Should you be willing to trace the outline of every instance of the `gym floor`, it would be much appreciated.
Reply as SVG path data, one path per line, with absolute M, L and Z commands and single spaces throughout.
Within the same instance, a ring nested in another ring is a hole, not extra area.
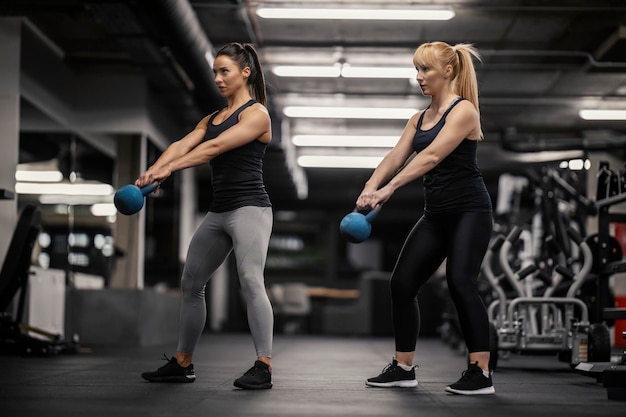
M 91 417 L 108 416 L 198 416 L 241 417 L 264 416 L 412 416 L 569 416 L 626 416 L 626 402 L 607 399 L 607 390 L 592 378 L 577 374 L 555 357 L 517 356 L 500 360 L 494 379 L 497 395 L 472 397 L 449 394 L 444 391 L 446 385 L 457 380 L 465 366 L 465 358 L 438 339 L 419 339 L 417 355 L 419 385 L 415 388 L 373 388 L 365 386 L 364 380 L 379 373 L 393 355 L 393 341 L 388 338 L 354 338 L 277 335 L 275 339 L 273 389 L 261 391 L 243 391 L 233 387 L 232 382 L 253 364 L 254 352 L 250 336 L 246 334 L 207 334 L 203 335 L 195 355 L 196 382 L 192 384 L 158 384 L 142 381 L 141 371 L 152 370 L 164 364 L 163 354 L 172 355 L 174 346 L 138 347 L 93 347 L 85 352 L 46 357 L 0 356 L 0 414 L 4 416 L 87 416 Z

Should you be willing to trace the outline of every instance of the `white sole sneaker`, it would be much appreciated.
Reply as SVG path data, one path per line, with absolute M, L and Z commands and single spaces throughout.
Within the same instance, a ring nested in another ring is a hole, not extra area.
M 418 384 L 417 380 L 403 380 L 399 381 L 394 381 L 385 383 L 381 383 L 366 381 L 366 385 L 374 387 L 378 387 L 389 388 L 396 387 L 405 388 L 416 387 Z
M 495 389 L 493 386 L 479 389 L 475 390 L 460 390 L 454 389 L 449 386 L 447 387 L 446 387 L 445 391 L 456 394 L 463 395 L 484 395 L 495 394 Z

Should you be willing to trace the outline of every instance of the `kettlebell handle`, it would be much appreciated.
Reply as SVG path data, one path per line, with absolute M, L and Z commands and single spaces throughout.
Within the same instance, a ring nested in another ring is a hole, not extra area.
M 355 211 L 360 213 L 364 215 L 367 221 L 370 223 L 376 218 L 382 207 L 382 205 L 378 204 L 372 209 L 368 212 L 364 213 L 355 209 Z
M 141 192 L 144 197 L 151 193 L 157 188 L 158 184 L 157 182 L 150 184 L 141 188 Z

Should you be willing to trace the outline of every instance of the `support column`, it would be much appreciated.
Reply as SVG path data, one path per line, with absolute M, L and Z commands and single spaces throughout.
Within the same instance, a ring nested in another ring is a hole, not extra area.
M 118 214 L 113 233 L 116 246 L 124 253 L 122 257 L 118 258 L 115 270 L 110 282 L 110 288 L 144 289 L 145 227 L 145 211 L 141 209 L 139 213 L 129 216 Z M 143 135 L 136 137 L 121 136 L 117 138 L 117 166 L 114 184 L 116 188 L 133 182 L 147 167 L 146 157 L 147 147 L 147 138 Z
M 181 263 L 185 262 L 188 246 L 202 217 L 198 221 L 197 210 L 197 184 L 194 167 L 180 171 L 182 177 L 180 199 L 179 240 L 179 259 Z
M 0 152 L 0 235 L 5 236 L 12 236 L 16 225 L 17 211 L 17 203 L 15 193 L 15 175 L 19 154 L 19 135 L 20 93 L 19 89 L 20 77 L 21 20 L 17 18 L 0 18 L 0 135 L 2 146 L 2 152 Z M 0 239 L 0 264 L 4 261 L 11 239 Z

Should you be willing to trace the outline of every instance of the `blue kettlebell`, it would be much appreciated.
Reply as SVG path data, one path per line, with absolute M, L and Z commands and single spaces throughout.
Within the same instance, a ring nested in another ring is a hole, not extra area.
M 157 186 L 157 182 L 140 188 L 132 184 L 125 185 L 121 187 L 115 192 L 114 199 L 114 204 L 119 212 L 125 215 L 131 215 L 136 213 L 141 210 L 144 204 L 144 197 L 154 191 Z
M 350 242 L 355 243 L 359 243 L 365 241 L 370 236 L 371 230 L 371 223 L 376 217 L 381 208 L 379 204 L 376 208 L 370 211 L 366 215 L 357 211 L 348 214 L 340 221 L 340 232 L 343 237 Z

